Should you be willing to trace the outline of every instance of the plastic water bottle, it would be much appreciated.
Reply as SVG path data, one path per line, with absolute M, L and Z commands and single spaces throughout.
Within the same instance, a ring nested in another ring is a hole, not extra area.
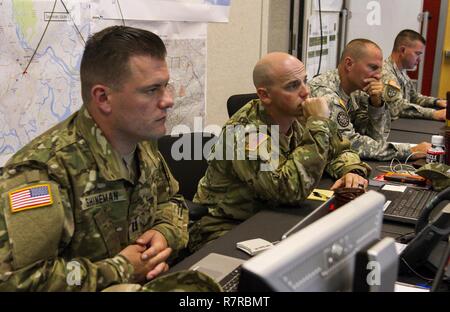
M 444 137 L 439 135 L 433 135 L 431 141 L 432 147 L 427 151 L 426 162 L 429 163 L 445 163 L 445 146 Z

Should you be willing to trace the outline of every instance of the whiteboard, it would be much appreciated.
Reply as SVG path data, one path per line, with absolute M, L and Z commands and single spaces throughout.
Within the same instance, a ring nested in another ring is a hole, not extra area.
M 369 39 L 377 43 L 383 49 L 383 57 L 386 58 L 390 55 L 396 35 L 403 29 L 411 29 L 420 32 L 421 27 L 421 23 L 418 18 L 419 14 L 422 12 L 423 4 L 423 0 L 347 0 L 347 8 L 351 13 L 347 26 L 346 43 L 357 38 L 364 38 Z

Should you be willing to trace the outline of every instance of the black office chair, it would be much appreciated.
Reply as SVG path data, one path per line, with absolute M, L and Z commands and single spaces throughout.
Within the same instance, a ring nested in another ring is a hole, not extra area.
M 197 220 L 207 213 L 207 208 L 201 205 L 192 203 L 192 200 L 197 190 L 198 183 L 205 173 L 208 166 L 207 161 L 202 151 L 206 143 L 211 146 L 219 139 L 215 135 L 210 133 L 195 132 L 193 133 L 188 133 L 177 136 L 166 135 L 158 140 L 158 147 L 174 177 L 179 183 L 179 193 L 183 195 L 189 208 L 189 214 L 190 220 Z M 177 144 L 172 153 L 172 145 Z M 184 159 L 186 155 L 188 159 Z M 187 148 L 190 150 L 183 150 Z
M 227 109 L 229 117 L 233 115 L 248 102 L 254 99 L 257 99 L 258 97 L 256 93 L 250 93 L 246 94 L 242 94 L 232 95 L 227 101 Z

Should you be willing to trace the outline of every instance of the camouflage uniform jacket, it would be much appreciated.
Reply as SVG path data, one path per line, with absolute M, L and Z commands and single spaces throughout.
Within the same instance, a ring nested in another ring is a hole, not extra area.
M 394 61 L 390 57 L 383 63 L 382 79 L 387 90 L 386 95 L 386 102 L 390 111 L 392 120 L 398 119 L 399 117 L 410 118 L 414 118 L 433 119 L 432 115 L 435 110 L 435 102 L 437 99 L 433 97 L 424 96 L 417 92 L 416 88 L 406 72 L 407 71 L 400 71 Z
M 247 131 L 244 137 L 237 135 L 230 145 L 235 157 L 231 160 L 220 160 L 219 143 L 228 137 L 223 133 L 229 127 L 261 128 L 272 124 L 259 100 L 254 100 L 248 103 L 225 124 L 219 140 L 213 148 L 206 174 L 200 181 L 194 201 L 209 207 L 209 214 L 196 222 L 190 230 L 189 248 L 194 251 L 202 244 L 223 235 L 235 225 L 248 218 L 263 208 L 270 208 L 282 205 L 298 205 L 307 198 L 310 193 L 318 184 L 325 169 L 333 178 L 338 178 L 351 171 L 355 171 L 366 177 L 371 168 L 361 161 L 357 154 L 350 149 L 349 142 L 338 134 L 335 123 L 325 118 L 309 118 L 305 127 L 298 120 L 293 123 L 289 136 L 279 134 L 279 160 L 272 170 L 262 170 L 262 165 L 269 164 L 267 152 L 275 139 L 273 131 L 268 127 L 267 135 L 261 135 L 255 145 L 251 140 L 250 135 Z M 258 144 L 257 157 L 240 160 L 236 157 L 238 146 L 241 142 L 245 143 L 245 151 L 254 150 Z
M 386 142 L 390 132 L 390 121 L 389 112 L 386 105 L 379 107 L 375 107 L 369 104 L 369 95 L 359 90 L 347 95 L 340 86 L 341 83 L 338 71 L 339 70 L 335 69 L 320 75 L 308 82 L 311 90 L 311 95 L 315 97 L 326 97 L 331 111 L 331 119 L 337 123 L 339 131 L 350 140 L 352 148 L 357 151 L 362 159 L 373 159 L 383 161 L 391 160 L 396 157 L 402 159 L 404 159 L 410 155 L 410 144 L 394 144 Z
M 8 162 L 0 179 L 0 290 L 16 291 L 21 290 L 54 291 L 72 290 L 91 291 L 99 290 L 114 284 L 127 282 L 133 272 L 133 268 L 125 258 L 117 254 L 126 246 L 133 243 L 140 235 L 151 228 L 164 234 L 170 247 L 176 251 L 187 245 L 187 211 L 182 197 L 177 196 L 178 186 L 157 150 L 155 142 L 143 142 L 138 145 L 135 152 L 137 168 L 136 179 L 132 179 L 121 158 L 112 148 L 84 107 L 82 109 L 31 142 L 20 151 Z M 49 189 L 52 202 L 45 202 L 42 207 L 22 210 L 17 202 L 11 202 L 12 195 L 26 187 L 35 192 Z M 74 276 L 76 268 L 80 276 Z

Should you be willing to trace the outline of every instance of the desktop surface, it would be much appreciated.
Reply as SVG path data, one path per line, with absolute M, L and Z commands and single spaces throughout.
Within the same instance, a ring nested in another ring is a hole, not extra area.
M 396 120 L 391 123 L 391 130 L 397 130 L 414 133 L 414 135 L 421 133 L 432 135 L 434 134 L 441 133 L 445 130 L 445 122 L 441 121 L 418 119 L 420 120 L 401 118 Z M 419 121 L 420 123 L 420 127 L 416 126 Z M 407 142 L 409 141 L 404 141 Z
M 172 267 L 169 272 L 173 272 L 188 269 L 194 264 L 207 255 L 213 252 L 233 257 L 249 260 L 250 256 L 236 248 L 236 243 L 242 241 L 257 238 L 262 238 L 270 242 L 279 241 L 284 233 L 303 218 L 315 208 L 324 203 L 320 201 L 305 200 L 298 208 L 291 208 L 271 210 L 262 210 L 247 220 L 241 223 L 228 233 L 214 241 L 204 246 L 200 250 L 184 259 Z M 398 127 L 407 130 L 392 130 L 390 141 L 417 143 L 424 141 L 430 141 L 432 134 L 438 133 L 443 124 L 439 122 L 424 120 L 426 126 L 424 131 L 420 133 L 409 132 L 418 127 L 414 120 L 405 120 L 403 119 L 397 122 Z M 414 232 L 414 226 L 393 221 L 384 220 L 382 228 L 381 237 L 389 237 L 398 238 Z M 372 167 L 371 178 L 381 173 L 376 167 L 389 165 L 390 162 L 364 161 Z M 317 187 L 321 189 L 328 189 L 332 186 L 334 182 L 326 173 Z M 417 278 L 411 277 L 401 277 L 405 282 L 412 283 L 417 282 Z M 377 189 L 370 186 L 369 189 Z

